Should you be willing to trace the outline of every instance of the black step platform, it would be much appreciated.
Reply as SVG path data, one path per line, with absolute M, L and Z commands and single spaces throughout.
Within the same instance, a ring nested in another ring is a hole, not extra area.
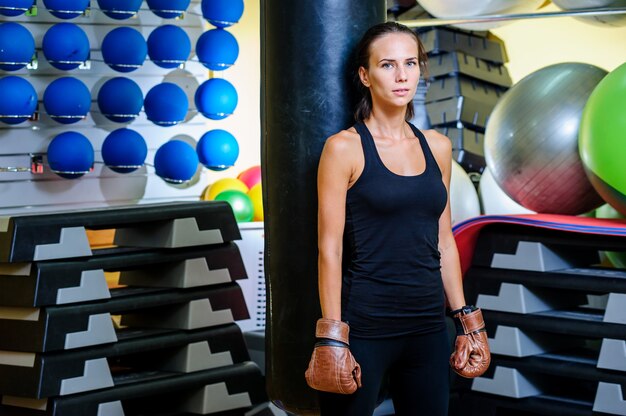
M 466 278 L 469 286 L 504 282 L 522 284 L 527 286 L 571 290 L 580 290 L 586 293 L 626 293 L 626 270 L 596 267 L 592 268 L 571 268 L 544 272 L 521 270 L 502 269 L 479 266 L 473 266 L 467 271 Z M 483 289 L 482 293 L 486 293 Z
M 61 306 L 53 306 L 42 308 L 22 308 L 0 307 L 0 333 L 4 334 L 0 339 L 0 350 L 31 352 L 42 352 L 66 350 L 118 341 L 111 319 L 111 315 L 122 315 L 122 324 L 138 328 L 194 329 L 227 323 L 237 320 L 250 318 L 240 286 L 235 282 L 211 286 L 188 289 L 127 288 L 111 290 L 112 298 L 108 300 Z
M 626 340 L 626 325 L 609 322 L 603 322 L 604 311 L 585 308 L 572 308 L 568 310 L 554 310 L 529 314 L 523 314 L 486 310 L 482 310 L 487 326 L 502 325 L 531 330 L 542 331 L 558 334 L 580 336 L 591 339 L 605 338 Z
M 484 156 L 478 155 L 470 152 L 463 149 L 453 149 L 452 154 L 453 159 L 463 167 L 466 172 L 470 173 L 474 172 L 477 173 L 481 173 L 485 170 L 486 162 Z
M 524 226 L 513 224 L 490 224 L 482 229 L 477 241 L 471 266 L 491 267 L 494 253 L 515 254 L 519 242 L 538 242 L 545 245 L 577 267 L 587 267 L 598 262 L 598 250 L 626 251 L 626 238 L 614 235 L 602 235 L 578 233 Z
M 432 54 L 438 54 L 456 51 L 463 52 L 485 60 L 500 64 L 507 62 L 506 52 L 503 43 L 492 39 L 466 32 L 462 32 L 441 28 L 435 28 L 424 31 L 420 31 L 418 34 L 422 42 L 427 53 Z
M 517 369 L 524 373 L 536 373 L 596 382 L 602 381 L 609 383 L 626 385 L 626 373 L 618 371 L 605 370 L 597 368 L 597 354 L 574 350 L 569 352 L 551 353 L 543 354 L 521 358 L 510 357 L 497 354 L 492 355 L 492 367 L 500 366 Z
M 462 397 L 459 409 L 470 409 L 469 415 L 515 416 L 538 415 L 626 415 L 626 374 L 624 348 L 626 337 L 626 323 L 624 319 L 626 308 L 626 269 L 601 267 L 599 250 L 626 251 L 626 239 L 618 232 L 620 224 L 591 220 L 587 222 L 573 217 L 569 222 L 566 216 L 546 217 L 546 228 L 535 224 L 531 215 L 520 218 L 519 224 L 509 224 L 509 220 L 495 221 L 480 230 L 464 279 L 466 297 L 469 303 L 475 303 L 482 308 L 492 349 L 492 364 L 486 374 L 469 382 L 455 381 L 456 392 Z
M 210 328 L 187 331 L 179 330 L 138 330 L 130 329 L 118 331 L 118 342 L 101 346 L 61 352 L 37 354 L 18 354 L 0 351 L 0 391 L 6 395 L 40 398 L 71 394 L 113 386 L 114 375 L 117 368 L 126 368 L 170 371 L 175 372 L 192 372 L 229 365 L 250 360 L 243 336 L 238 326 L 233 323 Z
M 459 52 L 450 52 L 445 54 L 429 56 L 429 76 L 432 78 L 444 77 L 461 74 L 502 87 L 510 87 L 512 84 L 512 80 L 508 72 L 507 68 L 501 65 L 497 65 L 470 55 Z
M 0 305 L 9 306 L 39 307 L 105 299 L 111 296 L 106 283 L 104 272 L 122 272 L 121 283 L 136 286 L 177 287 L 189 287 L 219 283 L 246 278 L 245 268 L 239 251 L 235 243 L 230 242 L 217 245 L 170 249 L 139 249 L 115 248 L 98 250 L 92 257 L 13 264 L 0 264 Z
M 506 90 L 506 88 L 487 83 L 471 77 L 460 74 L 445 76 L 431 80 L 425 99 L 425 103 L 462 96 L 484 103 L 493 109 L 496 103 Z
M 438 101 L 429 102 L 425 104 L 431 125 L 434 127 L 452 127 L 461 128 L 464 126 L 468 126 L 476 130 L 481 133 L 484 133 L 488 118 L 493 108 L 487 103 L 467 97 L 454 97 Z
M 117 416 L 177 414 L 212 414 L 237 409 L 245 409 L 267 401 L 260 369 L 252 361 L 223 367 L 185 374 L 166 372 L 142 372 L 116 376 L 114 379 L 115 387 L 96 391 L 40 400 L 24 399 L 13 396 L 3 396 L 0 414 L 4 416 Z
M 241 238 L 233 212 L 228 203 L 219 201 L 199 201 L 101 208 L 53 213 L 37 213 L 0 217 L 0 262 L 27 262 L 60 258 L 88 256 L 92 255 L 86 236 L 85 229 L 116 229 L 115 244 L 121 246 L 156 247 L 177 247 L 214 244 L 236 240 Z
M 583 416 L 592 416 L 601 415 L 601 413 L 593 412 L 592 409 L 593 403 L 588 401 L 580 400 L 570 400 L 558 397 L 542 395 L 520 399 L 516 399 L 476 392 L 470 394 L 464 395 L 459 407 L 463 409 L 462 414 L 469 416 L 489 416 L 520 415 Z

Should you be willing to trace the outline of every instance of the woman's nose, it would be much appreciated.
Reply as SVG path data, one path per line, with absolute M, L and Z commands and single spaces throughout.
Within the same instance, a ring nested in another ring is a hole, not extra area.
M 398 70 L 396 75 L 397 81 L 406 81 L 407 79 L 407 73 L 405 69 L 401 65 Z

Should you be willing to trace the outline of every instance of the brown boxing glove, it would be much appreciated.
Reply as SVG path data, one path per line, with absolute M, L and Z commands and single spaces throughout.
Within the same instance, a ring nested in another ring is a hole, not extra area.
M 450 365 L 457 374 L 467 378 L 473 378 L 481 376 L 488 369 L 491 359 L 485 326 L 481 310 L 473 306 L 464 306 L 463 308 L 450 312 L 456 326 L 457 334 L 455 345 L 455 349 L 450 358 Z
M 361 369 L 349 350 L 349 325 L 341 321 L 321 318 L 317 321 L 316 330 L 316 335 L 318 339 L 311 357 L 308 368 L 305 373 L 307 384 L 314 389 L 327 392 L 343 394 L 352 394 L 357 388 L 361 387 Z

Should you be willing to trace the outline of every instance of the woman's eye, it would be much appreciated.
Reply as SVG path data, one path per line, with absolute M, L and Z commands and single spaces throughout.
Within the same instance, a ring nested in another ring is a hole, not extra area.
M 382 66 L 383 68 L 388 69 L 393 67 L 394 66 L 390 63 L 383 63 Z
M 410 61 L 406 63 L 408 64 L 407 65 L 410 67 L 416 66 L 418 64 L 414 61 Z

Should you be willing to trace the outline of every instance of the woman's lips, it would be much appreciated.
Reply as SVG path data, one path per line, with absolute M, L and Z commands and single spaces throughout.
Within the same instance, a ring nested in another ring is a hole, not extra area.
M 391 91 L 398 96 L 405 96 L 409 93 L 409 89 L 395 89 Z

